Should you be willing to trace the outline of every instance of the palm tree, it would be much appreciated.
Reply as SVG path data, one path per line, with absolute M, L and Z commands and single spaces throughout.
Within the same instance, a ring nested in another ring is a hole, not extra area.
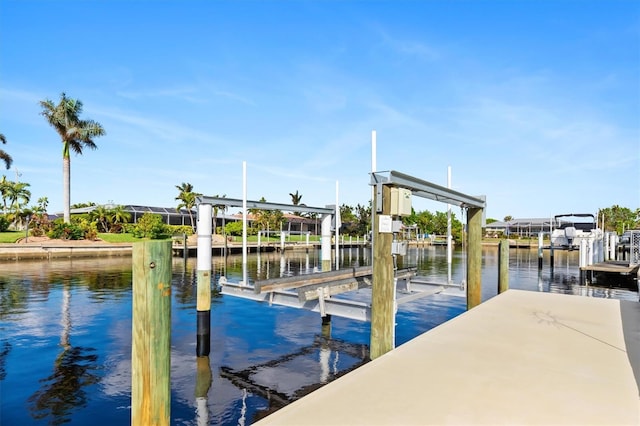
M 109 211 L 111 223 L 115 225 L 120 225 L 124 223 L 128 223 L 131 218 L 131 214 L 125 210 L 122 205 L 118 205 Z
M 98 123 L 92 120 L 86 120 L 80 119 L 80 114 L 82 113 L 83 105 L 81 101 L 65 97 L 65 93 L 61 93 L 60 101 L 57 106 L 49 99 L 39 102 L 43 109 L 41 113 L 47 120 L 50 125 L 54 128 L 61 138 L 63 146 L 62 152 L 63 156 L 63 197 L 64 219 L 66 223 L 70 223 L 70 150 L 81 155 L 84 148 L 96 149 L 97 147 L 93 140 L 96 137 L 102 136 L 106 133 L 103 127 Z
M 294 193 L 289 193 L 290 197 L 291 196 L 293 206 L 294 205 L 299 205 L 302 197 L 302 194 L 299 194 L 297 189 L 294 195 Z
M 11 183 L 11 182 L 6 179 L 6 176 L 3 175 L 1 180 L 0 181 L 0 195 L 2 199 L 3 207 L 3 213 L 6 213 L 7 207 L 7 201 L 9 198 L 9 191 Z
M 23 207 L 29 203 L 31 195 L 31 192 L 27 189 L 31 184 L 20 182 L 9 182 L 6 192 L 8 198 L 10 202 L 10 208 L 12 213 L 15 217 L 14 221 L 17 223 L 22 222 L 21 209 Z
M 48 197 L 41 197 L 36 201 L 38 202 L 38 206 L 39 212 L 44 213 L 48 212 L 47 211 L 48 203 Z
M 4 161 L 6 166 L 6 169 L 9 169 L 13 161 L 11 156 L 3 150 L 0 149 L 0 159 Z M 4 135 L 5 134 L 0 133 L 0 141 L 2 144 L 6 144 L 6 139 Z
M 92 210 L 90 214 L 90 218 L 97 223 L 97 224 L 102 230 L 102 232 L 109 232 L 110 211 L 105 208 L 105 207 L 101 205 Z
M 180 185 L 176 185 L 176 187 L 179 191 L 179 195 L 174 198 L 180 202 L 176 208 L 176 211 L 179 212 L 183 208 L 187 209 L 190 219 L 192 228 L 195 233 L 195 224 L 193 219 L 192 210 L 196 204 L 196 197 L 201 195 L 201 194 L 193 192 L 193 185 L 189 183 L 183 183 Z
M 217 215 L 220 209 L 222 211 L 223 215 L 223 230 L 224 228 L 224 212 L 226 211 L 227 207 L 228 206 L 222 205 L 214 205 L 212 206 L 213 216 L 213 233 L 216 234 Z M 226 194 L 222 195 L 222 197 L 220 197 L 216 194 L 213 198 L 225 198 Z

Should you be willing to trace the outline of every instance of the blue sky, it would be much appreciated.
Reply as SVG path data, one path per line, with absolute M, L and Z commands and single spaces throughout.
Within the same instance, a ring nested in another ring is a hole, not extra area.
M 39 197 L 48 196 L 50 213 L 62 211 L 62 142 L 40 114 L 39 101 L 48 98 L 57 103 L 61 92 L 84 101 L 84 116 L 102 123 L 108 134 L 95 140 L 99 148 L 71 158 L 71 201 L 175 207 L 176 185 L 189 181 L 199 193 L 242 198 L 242 162 L 247 161 L 248 198 L 290 203 L 289 193 L 299 191 L 305 204 L 319 206 L 335 203 L 338 180 L 340 204 L 367 204 L 370 198 L 371 130 L 377 131 L 377 170 L 396 170 L 446 187 L 448 166 L 452 166 L 452 187 L 468 195 L 487 195 L 487 217 L 546 217 L 562 213 L 592 213 L 615 204 L 634 209 L 640 207 L 640 1 L 332 1 L 58 1 L 0 0 L 0 130 L 9 142 L 2 147 L 15 160 L 6 177 L 30 183 L 33 205 Z M 416 210 L 446 211 L 446 205 L 414 198 Z

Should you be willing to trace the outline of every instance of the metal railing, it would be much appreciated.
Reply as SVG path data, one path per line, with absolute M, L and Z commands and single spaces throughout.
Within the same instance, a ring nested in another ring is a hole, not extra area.
M 640 229 L 635 231 L 631 231 L 630 242 L 630 256 L 629 261 L 630 265 L 636 265 L 640 264 Z

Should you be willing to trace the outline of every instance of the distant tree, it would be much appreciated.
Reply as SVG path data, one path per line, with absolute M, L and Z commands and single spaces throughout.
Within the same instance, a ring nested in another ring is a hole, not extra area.
M 295 205 L 299 205 L 302 198 L 302 195 L 298 193 L 298 190 L 296 190 L 295 194 L 293 193 L 289 193 L 290 197 L 291 195 L 292 204 Z
M 39 197 L 37 201 L 38 205 L 37 206 L 37 210 L 42 213 L 46 213 L 47 212 L 48 204 L 48 197 Z
M 429 234 L 433 234 L 435 233 L 434 229 L 433 222 L 434 215 L 427 210 L 417 213 L 416 223 L 419 229 L 422 233 Z
M 249 212 L 254 218 L 253 222 L 255 227 L 259 230 L 279 230 L 284 221 L 284 217 L 283 213 L 279 210 L 269 210 L 253 209 L 249 209 Z M 263 197 L 261 197 L 260 202 L 265 203 L 266 199 Z
M 233 221 L 235 222 L 230 222 L 225 225 L 225 234 L 229 235 L 238 236 L 242 236 L 243 226 L 241 221 Z
M 7 153 L 5 151 L 0 149 L 0 159 L 4 161 L 6 166 L 6 170 L 10 168 L 13 161 L 12 157 Z M 2 144 L 6 144 L 6 139 L 4 135 L 5 134 L 0 133 L 0 141 Z
M 176 208 L 176 212 L 180 212 L 182 208 L 187 209 L 190 219 L 192 228 L 195 233 L 195 223 L 193 217 L 193 209 L 196 205 L 196 197 L 202 195 L 193 191 L 193 185 L 189 183 L 184 183 L 184 182 L 180 185 L 176 185 L 176 189 L 179 191 L 179 195 L 174 198 L 180 202 Z
M 7 177 L 3 175 L 1 180 L 0 181 L 0 195 L 2 199 L 3 207 L 3 213 L 7 213 L 7 202 L 9 199 L 9 189 L 11 184 L 12 183 L 5 178 Z
M 640 227 L 640 219 L 639 215 L 640 209 L 633 211 L 629 208 L 616 205 L 611 207 L 598 210 L 598 217 L 601 222 L 603 215 L 605 224 L 604 229 L 606 231 L 615 231 L 619 236 L 626 230 Z
M 96 203 L 94 202 L 86 202 L 82 203 L 76 203 L 71 205 L 70 208 L 74 209 L 78 209 L 88 207 L 96 206 Z
M 492 223 L 497 222 L 497 220 L 492 218 L 487 218 L 486 220 L 486 224 L 490 224 Z
M 9 200 L 9 205 L 10 211 L 14 216 L 15 221 L 17 222 L 21 221 L 21 210 L 30 202 L 31 193 L 28 188 L 31 184 L 20 182 L 10 182 L 7 188 L 7 196 Z
M 133 228 L 133 235 L 140 238 L 160 239 L 166 237 L 168 232 L 167 226 L 163 222 L 160 214 L 144 213 Z
M 84 120 L 79 117 L 82 112 L 83 106 L 82 101 L 69 98 L 62 92 L 58 105 L 54 104 L 51 100 L 47 99 L 40 102 L 42 109 L 41 113 L 47 120 L 50 125 L 54 128 L 61 138 L 63 146 L 62 152 L 63 158 L 63 196 L 64 222 L 70 223 L 70 152 L 72 151 L 79 155 L 81 155 L 84 148 L 97 149 L 94 138 L 105 135 L 105 130 L 100 124 L 92 120 Z
M 119 232 L 122 228 L 122 224 L 129 222 L 131 218 L 131 214 L 126 211 L 122 205 L 118 205 L 109 210 L 108 215 L 109 213 L 109 219 L 112 225 L 110 232 Z M 114 230 L 115 227 L 118 230 Z
M 214 205 L 212 206 L 213 218 L 213 232 L 215 235 L 216 231 L 217 217 L 219 210 L 221 210 L 223 215 L 224 216 L 224 212 L 227 210 L 227 206 L 222 204 L 220 205 Z M 213 197 L 216 198 L 225 198 L 226 194 L 221 197 L 217 194 Z
M 96 223 L 101 232 L 108 232 L 109 230 L 110 218 L 110 214 L 107 208 L 103 206 L 98 206 L 90 212 L 89 215 L 90 220 Z
M 505 216 L 503 220 L 504 222 L 508 222 L 514 219 L 513 218 L 511 215 L 506 215 L 508 216 Z
M 368 206 L 364 206 L 359 204 L 355 207 L 355 214 L 357 218 L 358 223 L 357 228 L 357 235 L 366 235 L 370 229 L 371 223 L 371 201 Z

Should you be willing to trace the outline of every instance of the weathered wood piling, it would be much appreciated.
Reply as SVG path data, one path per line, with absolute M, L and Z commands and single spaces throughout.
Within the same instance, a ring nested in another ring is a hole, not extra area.
M 135 426 L 162 425 L 169 425 L 171 400 L 170 393 L 171 292 L 172 257 L 171 241 L 149 241 L 134 244 L 132 254 L 133 294 L 131 380 L 132 387 L 131 408 L 131 424 Z

